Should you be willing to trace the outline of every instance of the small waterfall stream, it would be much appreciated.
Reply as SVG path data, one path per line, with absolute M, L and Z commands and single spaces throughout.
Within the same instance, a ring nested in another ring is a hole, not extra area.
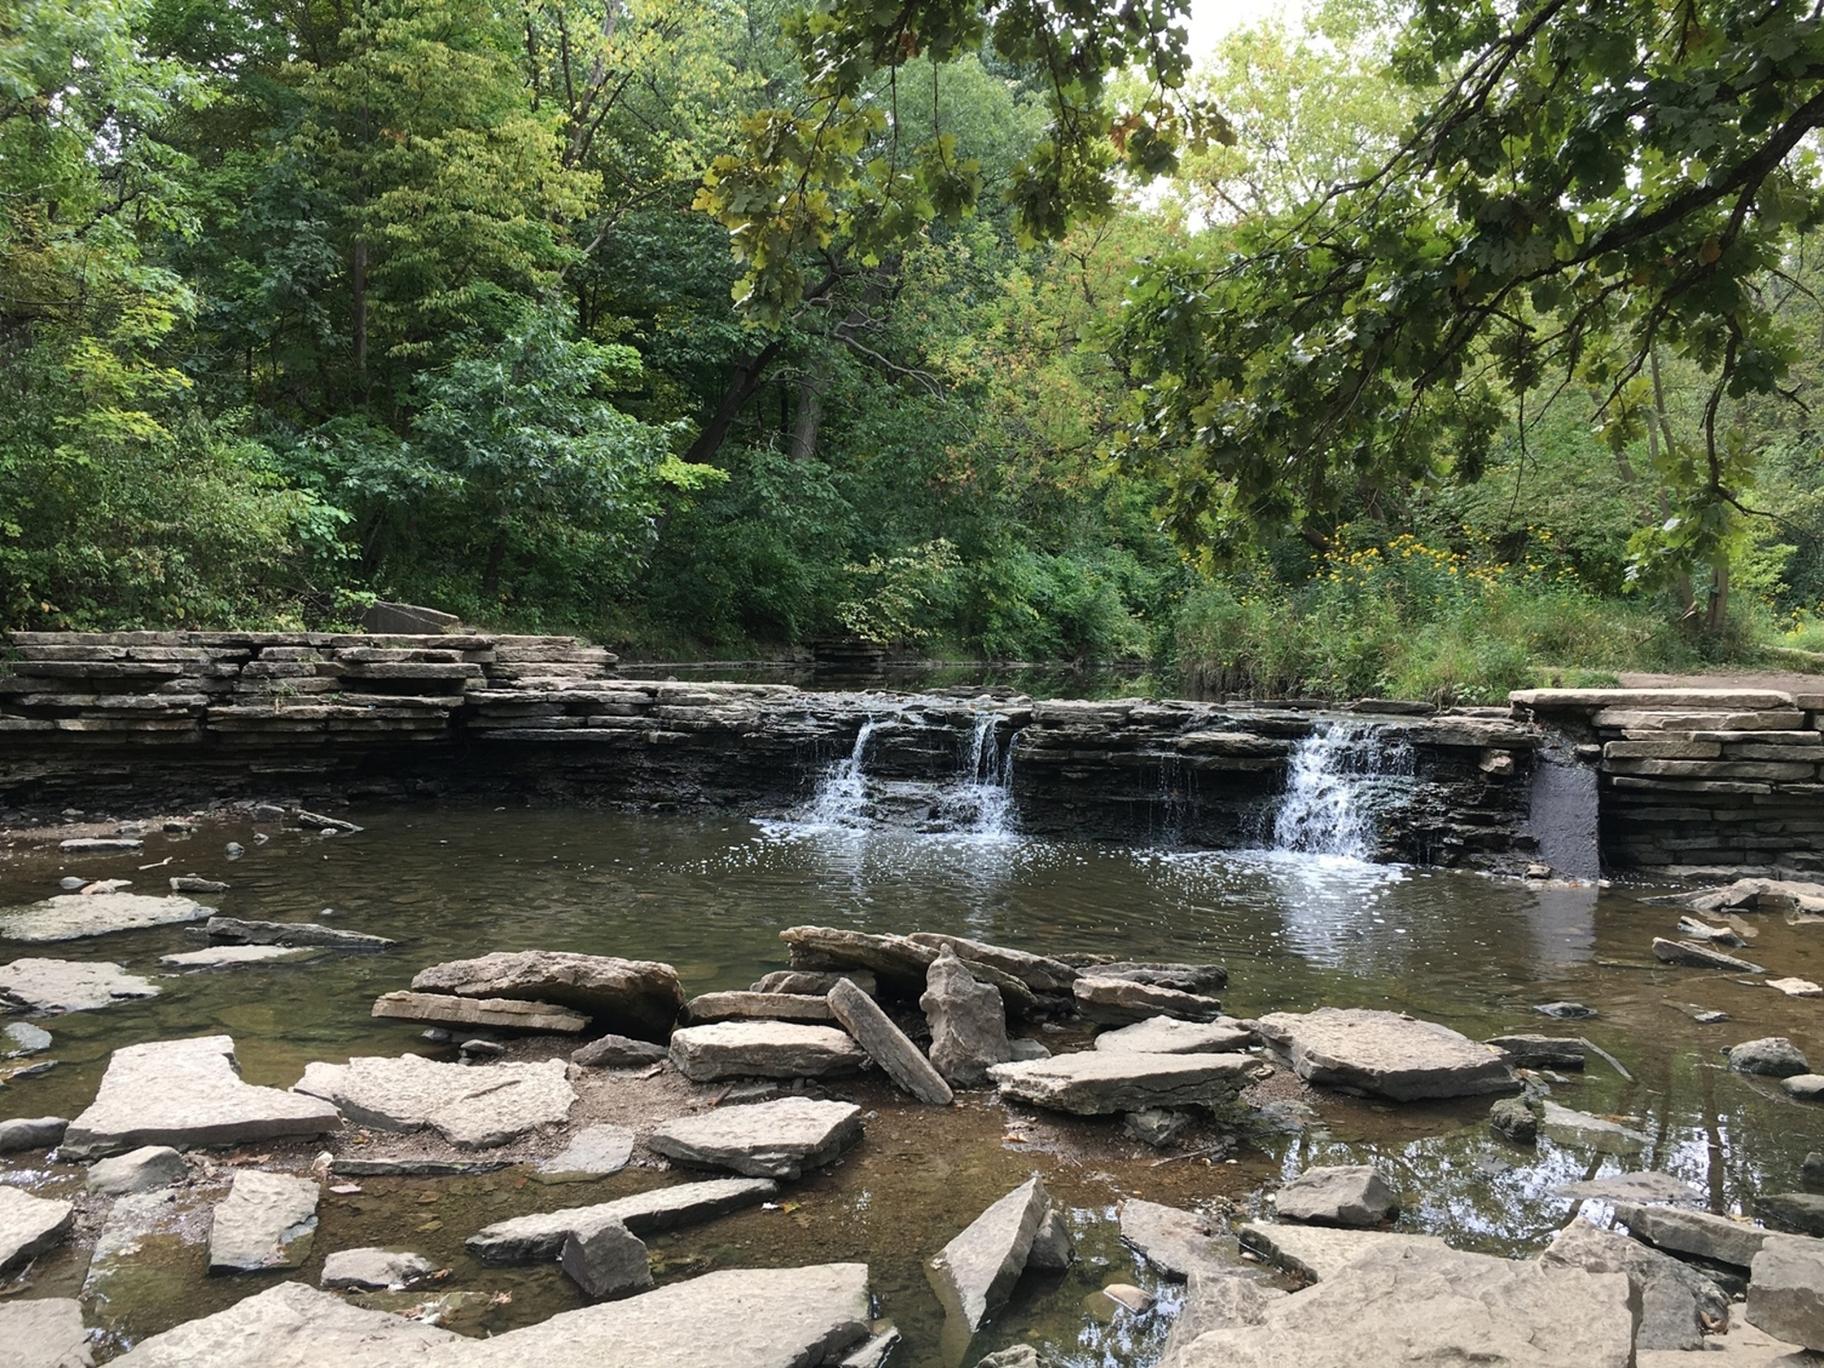
M 868 773 L 870 743 L 900 722 L 927 726 L 919 716 L 900 713 L 869 716 L 862 724 L 848 755 L 829 764 L 820 775 L 811 798 L 797 810 L 792 823 L 802 829 L 857 832 L 882 824 L 991 841 L 1012 835 L 1012 737 L 1003 744 L 997 732 L 1002 718 L 992 711 L 974 714 L 969 735 L 962 743 L 960 765 L 953 777 L 938 782 Z
M 1414 757 L 1409 743 L 1385 728 L 1344 721 L 1322 721 L 1296 746 L 1289 760 L 1287 784 L 1274 820 L 1274 847 L 1280 850 L 1372 861 L 1377 855 L 1376 813 L 1395 795 L 1395 786 L 1413 774 Z

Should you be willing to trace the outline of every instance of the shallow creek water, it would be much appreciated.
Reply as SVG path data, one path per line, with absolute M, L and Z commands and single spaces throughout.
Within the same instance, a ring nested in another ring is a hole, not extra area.
M 1069 1211 L 1081 1258 L 1067 1275 L 1026 1277 L 1013 1303 L 969 1345 L 970 1358 L 1027 1339 L 1077 1368 L 1151 1364 L 1175 1301 L 1117 1240 L 1113 1212 L 1124 1195 L 1253 1214 L 1278 1178 L 1318 1162 L 1377 1162 L 1407 1198 L 1398 1228 L 1439 1233 L 1466 1248 L 1513 1253 L 1539 1248 L 1574 1209 L 1551 1189 L 1600 1172 L 1659 1166 L 1697 1183 L 1717 1211 L 1751 1211 L 1755 1193 L 1794 1190 L 1801 1156 L 1824 1145 L 1824 1111 L 1789 1102 L 1771 1082 L 1728 1073 L 1717 1052 L 1738 1041 L 1781 1033 L 1824 1057 L 1824 1003 L 1789 999 L 1751 979 L 1655 963 L 1649 942 L 1674 928 L 1676 912 L 1638 900 L 1647 890 L 1557 888 L 1311 856 L 1170 851 L 759 823 L 726 814 L 641 814 L 514 807 L 353 810 L 366 831 L 346 838 L 209 823 L 190 836 L 151 836 L 136 856 L 74 857 L 23 842 L 0 851 L 0 906 L 46 897 L 63 874 L 131 878 L 146 893 L 184 871 L 231 880 L 231 892 L 202 900 L 247 918 L 316 919 L 401 940 L 393 952 L 166 977 L 161 998 L 47 1020 L 58 1068 L 0 1089 L 0 1116 L 73 1115 L 89 1102 L 111 1049 L 142 1040 L 228 1032 L 250 1082 L 289 1086 L 311 1060 L 426 1050 L 415 1026 L 371 1020 L 370 1001 L 430 962 L 498 949 L 544 947 L 668 960 L 692 992 L 741 987 L 787 961 L 777 930 L 797 923 L 953 931 L 1032 950 L 1227 962 L 1227 1009 L 1240 1016 L 1329 1005 L 1403 1009 L 1478 1037 L 1514 1030 L 1587 1037 L 1624 1063 L 1632 1083 L 1599 1061 L 1552 1092 L 1567 1107 L 1630 1118 L 1652 1141 L 1635 1157 L 1542 1139 L 1536 1152 L 1505 1145 L 1482 1124 L 1488 1101 L 1392 1106 L 1314 1092 L 1303 1128 L 1261 1127 L 1233 1155 L 1165 1161 L 1107 1124 L 1037 1122 L 974 1093 L 948 1111 L 909 1106 L 872 1082 L 830 1087 L 869 1108 L 864 1141 L 830 1170 L 789 1188 L 787 1201 L 653 1239 L 661 1281 L 722 1267 L 865 1260 L 882 1310 L 907 1336 L 896 1364 L 956 1364 L 922 1266 L 956 1231 L 1035 1168 Z M 506 1215 L 605 1200 L 671 1178 L 649 1161 L 602 1180 L 548 1187 L 518 1168 L 466 1179 L 362 1179 L 360 1194 L 324 1195 L 312 1261 L 296 1274 L 207 1279 L 200 1244 L 173 1238 L 89 1315 L 110 1331 L 103 1353 L 296 1275 L 314 1283 L 325 1252 L 372 1242 L 420 1250 L 452 1270 L 444 1288 L 504 1295 L 449 1322 L 473 1333 L 525 1324 L 581 1303 L 557 1268 L 489 1269 L 463 1253 L 463 1236 Z M 1747 956 L 1781 973 L 1824 980 L 1824 929 L 1762 917 Z M 179 927 L 27 949 L 23 953 L 112 960 L 154 973 L 159 955 L 200 943 Z M 85 1209 L 78 1239 L 37 1265 L 23 1295 L 73 1295 L 81 1287 L 100 1212 Z M 30 1155 L 1 1160 L 0 1179 L 47 1193 L 78 1193 L 81 1170 Z M 1097 1289 L 1118 1280 L 1162 1290 L 1159 1312 L 1109 1321 Z M 1564 998 L 1600 1009 L 1590 1022 L 1553 1023 L 1530 1007 Z M 1689 1002 L 1730 1012 L 1731 1022 L 1699 1026 L 1677 1008 Z M 278 1146 L 240 1152 L 302 1167 L 310 1153 Z M 239 861 L 224 858 L 229 839 L 248 847 Z

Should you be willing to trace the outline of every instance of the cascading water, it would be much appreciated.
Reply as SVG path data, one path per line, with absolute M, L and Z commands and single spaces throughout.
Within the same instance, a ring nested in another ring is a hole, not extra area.
M 1009 835 L 1008 820 L 1011 808 L 1011 784 L 1013 765 L 1013 747 L 1011 737 L 1003 752 L 997 740 L 997 714 L 984 713 L 976 715 L 960 796 L 975 807 L 971 834 L 994 840 Z
M 822 775 L 812 798 L 803 811 L 802 821 L 812 827 L 849 829 L 863 825 L 866 819 L 867 782 L 864 768 L 868 744 L 882 721 L 871 714 L 863 722 L 848 756 L 831 764 Z
M 1279 850 L 1370 860 L 1376 855 L 1376 814 L 1392 795 L 1391 784 L 1413 774 L 1413 752 L 1404 739 L 1382 728 L 1338 721 L 1321 722 L 1295 748 L 1290 758 L 1286 786 L 1274 822 L 1274 845 Z
M 935 781 L 894 775 L 890 756 L 886 774 L 868 774 L 869 746 L 882 731 L 899 723 L 915 729 L 908 740 L 917 746 L 916 728 L 931 726 L 918 711 L 869 717 L 864 721 L 847 757 L 830 763 L 820 775 L 813 795 L 795 814 L 790 824 L 802 830 L 861 831 L 880 824 L 995 841 L 1010 835 L 1012 755 L 1011 740 L 1003 747 L 996 732 L 1001 716 L 991 712 L 975 714 L 957 772 L 949 779 Z

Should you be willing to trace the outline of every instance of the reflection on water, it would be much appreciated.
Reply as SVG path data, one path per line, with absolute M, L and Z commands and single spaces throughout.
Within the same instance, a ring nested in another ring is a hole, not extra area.
M 1718 1050 L 1744 1039 L 1780 1033 L 1824 1057 L 1816 1010 L 1750 981 L 1658 964 L 1648 946 L 1676 916 L 1617 891 L 1551 889 L 1430 870 L 1272 852 L 1141 850 L 951 830 L 676 814 L 424 808 L 354 812 L 369 829 L 353 838 L 213 829 L 191 837 L 149 837 L 143 855 L 92 858 L 14 849 L 0 863 L 0 905 L 44 897 L 62 874 L 131 878 L 146 892 L 177 871 L 229 878 L 222 910 L 255 918 L 312 919 L 401 939 L 397 952 L 166 978 L 162 997 L 51 1021 L 58 1069 L 0 1090 L 0 1117 L 74 1113 L 89 1101 L 111 1048 L 134 1041 L 219 1031 L 234 1035 L 249 1080 L 289 1085 L 310 1060 L 422 1048 L 411 1025 L 369 1019 L 370 1001 L 434 959 L 533 946 L 664 959 L 676 964 L 690 992 L 742 987 L 787 960 L 777 930 L 798 923 L 954 931 L 1034 950 L 1228 962 L 1227 1008 L 1239 1015 L 1330 1005 L 1403 1009 L 1480 1037 L 1506 1030 L 1587 1036 L 1626 1063 L 1632 1083 L 1593 1060 L 1587 1077 L 1553 1085 L 1563 1106 L 1626 1118 L 1650 1138 L 1639 1165 L 1665 1167 L 1694 1183 L 1718 1210 L 1747 1209 L 1756 1192 L 1793 1190 L 1803 1153 L 1824 1147 L 1824 1112 L 1790 1103 L 1773 1085 L 1722 1070 Z M 1186 1206 L 1226 1198 L 1258 1211 L 1263 1184 L 1313 1163 L 1375 1161 L 1406 1195 L 1401 1228 L 1437 1231 L 1470 1248 L 1535 1249 L 1573 1210 L 1555 1188 L 1622 1167 L 1613 1155 L 1547 1140 L 1535 1152 L 1505 1146 L 1485 1129 L 1486 1101 L 1399 1107 L 1318 1095 L 1313 1123 L 1294 1133 L 1262 1132 L 1229 1162 L 1157 1162 L 1110 1126 L 1076 1125 L 1081 1151 L 1055 1151 L 1006 1138 L 1019 1122 L 980 1097 L 942 1113 L 871 1100 L 868 1140 L 833 1170 L 799 1185 L 795 1210 L 746 1213 L 654 1242 L 672 1277 L 714 1266 L 851 1258 L 867 1260 L 885 1308 L 908 1334 L 907 1364 L 936 1364 L 940 1329 L 921 1263 L 970 1218 L 1037 1167 L 1071 1216 L 1085 1258 L 1058 1279 L 1030 1280 L 973 1353 L 1029 1337 L 1075 1367 L 1149 1364 L 1165 1319 L 1104 1321 L 1088 1309 L 1104 1282 L 1152 1280 L 1117 1241 L 1113 1205 L 1128 1193 Z M 548 1269 L 484 1270 L 466 1259 L 461 1236 L 502 1215 L 613 1195 L 659 1178 L 633 1169 L 582 1195 L 552 1193 L 513 1174 L 438 1185 L 427 1208 L 425 1182 L 370 1180 L 360 1196 L 326 1200 L 319 1249 L 407 1240 L 453 1268 L 453 1286 L 515 1293 L 501 1323 L 522 1323 L 575 1303 L 567 1284 Z M 1783 974 L 1824 978 L 1824 929 L 1759 918 L 1753 957 Z M 179 928 L 60 945 L 49 952 L 155 972 L 157 956 L 192 944 Z M 215 1280 L 134 1315 L 138 1334 L 258 1289 L 264 1281 Z M 1602 1015 L 1571 1026 L 1535 1015 L 1531 1005 L 1559 998 L 1587 1001 Z M 75 1290 L 74 1253 L 42 1267 L 33 1291 Z M 1677 1009 L 1690 1001 L 1731 1012 L 1731 1023 L 1699 1027 Z M 7 1181 L 36 1184 L 29 1157 L 8 1163 Z M 232 865 L 221 854 L 229 838 L 249 847 Z

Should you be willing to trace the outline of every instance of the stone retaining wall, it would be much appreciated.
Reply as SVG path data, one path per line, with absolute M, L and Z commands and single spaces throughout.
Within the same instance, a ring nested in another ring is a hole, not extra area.
M 884 806 L 915 825 L 933 820 L 934 786 L 955 783 L 976 760 L 978 728 L 988 727 L 988 768 L 1009 775 L 1018 825 L 1033 833 L 1239 845 L 1261 844 L 1294 747 L 1320 723 L 1309 709 L 1141 701 L 1081 702 L 953 694 L 821 693 L 780 685 L 701 684 L 616 678 L 610 653 L 560 637 L 188 633 L 16 634 L 0 649 L 0 820 L 243 797 L 532 793 L 563 801 L 782 805 L 807 795 L 819 772 L 848 753 L 865 721 L 875 719 L 864 764 Z M 1381 855 L 1443 863 L 1524 865 L 1534 848 L 1526 827 L 1537 730 L 1491 710 L 1429 716 L 1383 713 L 1348 720 L 1402 743 L 1407 766 L 1382 787 Z
M 1824 687 L 1816 693 L 1724 689 L 1538 690 L 1513 695 L 1516 714 L 1571 733 L 1599 761 L 1601 850 L 1609 868 L 1706 868 L 1824 871 Z

